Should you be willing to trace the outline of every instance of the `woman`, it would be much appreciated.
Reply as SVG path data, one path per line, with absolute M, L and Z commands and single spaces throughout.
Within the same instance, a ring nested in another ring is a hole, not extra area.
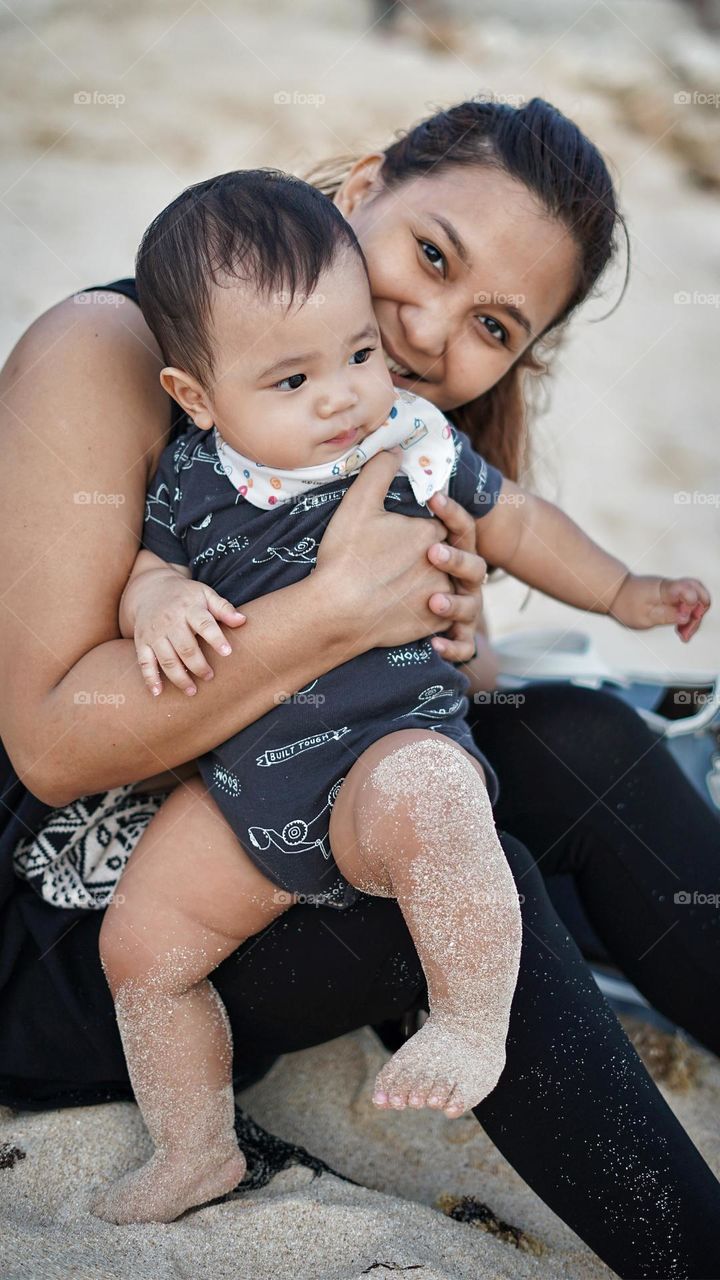
M 455 547 L 445 565 L 461 592 L 447 597 L 447 581 L 417 563 L 430 544 L 431 521 L 400 521 L 381 507 L 395 464 L 383 455 L 367 464 L 329 524 L 313 576 L 247 607 L 248 624 L 232 636 L 233 651 L 193 700 L 168 687 L 161 717 L 143 689 L 130 645 L 117 639 L 116 606 L 138 541 L 146 483 L 168 433 L 168 408 L 157 385 L 159 354 L 133 302 L 114 308 L 88 305 L 65 302 L 37 321 L 11 357 L 7 376 L 19 457 L 3 476 L 6 503 L 26 532 L 7 549 L 3 566 L 6 618 L 3 741 L 24 783 L 50 807 L 173 770 L 266 712 L 278 691 L 297 690 L 352 653 L 419 637 L 442 602 L 456 627 L 434 641 L 451 660 L 468 660 L 473 588 L 482 575 L 463 514 L 448 505 L 441 512 Z M 378 321 L 398 387 L 414 387 L 453 416 L 484 453 L 512 477 L 519 471 L 522 376 L 538 367 L 537 346 L 589 294 L 611 256 L 618 219 L 611 182 L 599 154 L 569 121 L 537 99 L 521 109 L 474 101 L 432 117 L 387 149 L 317 180 L 351 221 L 367 257 Z M 501 1083 L 474 1112 L 493 1141 L 537 1193 L 621 1276 L 720 1276 L 720 1245 L 712 1225 L 720 1212 L 720 1186 L 648 1077 L 552 907 L 533 856 L 511 835 L 503 835 L 503 846 L 523 896 L 523 954 Z M 715 873 L 715 838 L 697 805 L 688 804 L 680 833 L 654 793 L 686 799 L 681 777 L 636 735 L 632 751 L 645 758 L 631 784 L 618 773 L 626 715 L 603 697 L 546 686 L 522 708 L 528 737 L 550 733 L 540 775 L 523 767 L 523 816 L 542 810 L 540 868 L 577 869 L 597 926 L 630 969 L 639 915 L 651 922 L 663 881 L 650 878 L 659 855 L 669 870 L 691 848 L 698 875 Z M 346 914 L 301 905 L 222 964 L 212 975 L 232 1020 L 238 1083 L 261 1075 L 274 1056 L 421 1008 L 425 997 L 419 964 L 394 901 L 364 898 Z M 35 1107 L 129 1096 L 122 1052 L 97 954 L 101 911 L 59 911 L 17 878 L 5 915 L 0 1102 Z M 673 987 L 679 1020 L 717 1050 L 715 935 L 677 923 L 677 954 L 669 958 L 663 941 L 635 960 L 636 972 L 661 1008 L 667 973 L 676 965 L 685 982 Z M 516 726 L 483 706 L 476 725 L 505 786 L 501 822 L 514 830 L 513 752 L 522 753 Z M 48 813 L 15 782 L 3 799 L 13 815 L 4 845 L 6 869 L 18 840 L 47 822 Z M 613 816 L 589 824 L 565 782 L 569 752 L 579 792 L 590 787 Z M 612 745 L 604 763 L 584 747 L 590 708 Z M 93 545 L 100 530 L 116 554 L 97 563 Z M 429 557 L 439 568 L 441 547 L 434 544 Z M 523 819 L 537 856 L 531 817 Z M 83 822 L 82 805 L 65 820 Z M 657 981 L 651 956 L 661 951 Z M 287 980 L 272 983 L 273 965 Z M 612 878 L 622 873 L 623 898 Z

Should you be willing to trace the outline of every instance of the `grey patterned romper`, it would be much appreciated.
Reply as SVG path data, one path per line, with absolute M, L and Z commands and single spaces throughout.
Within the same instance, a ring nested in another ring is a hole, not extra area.
M 499 790 L 496 775 L 475 744 L 466 720 L 468 679 L 435 652 L 428 638 L 400 647 L 373 649 L 328 672 L 291 697 L 279 693 L 277 706 L 199 760 L 200 775 L 248 855 L 272 882 L 306 900 L 345 909 L 358 897 L 334 864 L 328 840 L 330 812 L 345 775 L 364 750 L 383 736 L 403 728 L 422 728 L 450 736 L 480 761 L 485 769 L 490 799 L 494 805 Z M 148 493 L 143 545 L 166 561 L 189 566 L 193 577 L 208 584 L 237 606 L 297 581 L 312 572 L 324 529 L 354 477 L 326 483 L 267 511 L 242 498 L 225 472 L 211 434 L 193 427 L 165 448 Z M 456 457 L 448 493 L 476 518 L 490 512 L 497 499 L 503 476 L 473 450 L 466 435 L 453 428 Z M 385 498 L 385 510 L 430 519 L 432 514 L 415 500 L 408 477 L 398 473 Z

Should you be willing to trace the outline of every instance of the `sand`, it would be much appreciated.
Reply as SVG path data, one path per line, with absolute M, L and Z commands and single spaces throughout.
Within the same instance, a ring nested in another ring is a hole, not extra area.
M 0 13 L 7 63 L 0 92 L 4 198 L 0 218 L 6 254 L 0 345 L 5 352 L 39 311 L 84 285 L 129 273 L 139 236 L 151 217 L 187 183 L 241 165 L 275 165 L 299 172 L 320 157 L 378 146 L 433 107 L 482 90 L 525 98 L 540 93 L 574 116 L 613 160 L 633 237 L 634 272 L 628 295 L 615 316 L 593 325 L 616 298 L 617 278 L 576 324 L 558 362 L 551 401 L 535 436 L 541 492 L 559 499 L 589 532 L 641 570 L 702 575 L 720 603 L 717 494 L 720 476 L 716 378 L 720 248 L 718 110 L 697 96 L 720 91 L 719 42 L 694 28 L 690 8 L 661 0 L 593 4 L 556 0 L 531 10 L 517 0 L 478 6 L 445 5 L 440 16 L 402 17 L 402 30 L 387 36 L 363 6 L 275 0 L 272 9 L 256 0 L 97 2 L 91 11 L 77 0 L 26 0 L 21 12 L 12 1 Z M 509 1168 L 472 1120 L 377 1112 L 369 1101 L 374 1075 L 386 1056 L 370 1031 L 286 1058 L 241 1100 L 259 1123 L 307 1147 L 364 1187 L 292 1166 L 263 1190 L 196 1211 L 172 1226 L 114 1227 L 91 1218 L 87 1206 L 94 1188 L 142 1162 L 151 1152 L 138 1110 L 130 1103 L 38 1114 L 0 1113 L 0 1142 L 17 1145 L 26 1157 L 0 1169 L 0 1273 L 8 1280 L 212 1278 L 347 1280 L 403 1273 L 428 1280 L 597 1278 L 610 1274 Z M 720 646 L 720 609 L 717 605 L 688 649 L 668 631 L 630 634 L 603 618 L 586 619 L 536 594 L 522 612 L 525 589 L 510 580 L 489 589 L 489 612 L 495 630 L 578 624 L 593 632 L 606 656 L 631 670 L 672 674 L 716 669 Z M 665 1095 L 715 1171 L 720 1173 L 720 1062 L 705 1054 L 684 1092 L 664 1084 Z M 501 1218 L 542 1243 L 540 1257 L 446 1217 L 435 1206 L 442 1195 L 479 1197 Z M 274 101 L 276 93 L 303 95 L 292 103 Z M 701 495 L 678 504 L 677 492 Z M 676 104 L 677 92 L 696 97 Z
M 91 1191 L 147 1159 L 151 1146 L 137 1107 L 128 1102 L 36 1114 L 0 1110 L 0 1141 L 26 1152 L 12 1167 L 0 1168 L 0 1274 L 7 1280 L 102 1280 L 131 1275 L 136 1280 L 357 1280 L 364 1275 L 416 1274 L 424 1280 L 596 1280 L 614 1274 L 532 1193 L 494 1147 L 471 1116 L 452 1121 L 440 1115 L 379 1112 L 370 1102 L 372 1081 L 387 1054 L 370 1030 L 283 1058 L 260 1083 L 237 1097 L 256 1121 L 285 1139 L 301 1144 L 362 1186 L 293 1165 L 263 1188 L 191 1212 L 175 1224 L 114 1227 L 89 1215 Z M 708 1053 L 684 1050 L 693 1068 L 661 1090 L 716 1173 L 720 1173 L 720 1138 L 715 1121 L 720 1100 L 720 1062 Z M 505 1222 L 523 1231 L 523 1248 L 447 1217 L 435 1206 L 442 1197 L 475 1196 Z M 657 1078 L 677 1056 L 671 1045 L 663 1052 L 655 1045 L 655 1070 Z

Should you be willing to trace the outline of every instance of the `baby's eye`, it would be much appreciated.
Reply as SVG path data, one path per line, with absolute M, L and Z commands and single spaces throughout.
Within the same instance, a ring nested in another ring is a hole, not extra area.
M 368 347 L 356 351 L 351 358 L 351 361 L 360 364 L 365 363 L 376 348 L 372 347 Z M 358 357 L 362 358 L 357 359 Z
M 417 240 L 427 260 L 435 267 L 442 266 L 445 262 L 445 258 L 442 252 L 431 242 L 427 242 L 422 240 Z M 431 254 L 437 255 L 437 257 L 430 257 Z
M 504 345 L 508 343 L 508 334 L 506 329 L 494 318 L 490 316 L 479 316 L 478 318 L 487 330 L 491 337 L 499 341 Z
M 299 388 L 306 379 L 306 375 L 302 374 L 295 374 L 281 380 L 275 384 L 275 387 L 282 389 L 285 384 L 295 384 L 288 387 L 291 390 L 295 390 Z

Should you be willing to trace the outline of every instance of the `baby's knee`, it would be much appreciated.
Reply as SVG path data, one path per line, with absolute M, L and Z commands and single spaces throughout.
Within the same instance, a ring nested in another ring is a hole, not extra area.
M 406 730 L 393 733 L 373 744 L 353 766 L 339 794 L 331 823 L 331 844 L 337 861 L 348 879 L 359 864 L 387 865 L 397 852 L 409 857 L 441 834 L 451 839 L 479 822 L 494 830 L 494 820 L 481 765 L 454 741 L 439 734 L 420 730 Z
M 119 917 L 118 897 L 116 897 L 106 909 L 99 936 L 99 950 L 101 965 L 112 994 L 114 998 L 118 990 L 128 979 L 142 976 L 143 964 L 139 963 L 135 947 L 131 947 L 128 940 L 128 929 Z
M 170 988 L 175 976 L 164 962 L 169 940 L 166 919 L 156 903 L 139 904 L 133 892 L 123 895 L 122 884 L 106 909 L 99 936 L 99 954 L 102 968 L 114 999 L 121 988 L 130 985 L 142 988 L 150 986 Z
M 480 763 L 453 740 L 441 734 L 418 730 L 406 730 L 389 735 L 374 746 L 383 748 L 367 764 L 361 793 L 366 802 L 378 805 L 386 812 L 401 812 L 409 818 L 432 809 L 472 809 L 489 807 L 484 771 Z

